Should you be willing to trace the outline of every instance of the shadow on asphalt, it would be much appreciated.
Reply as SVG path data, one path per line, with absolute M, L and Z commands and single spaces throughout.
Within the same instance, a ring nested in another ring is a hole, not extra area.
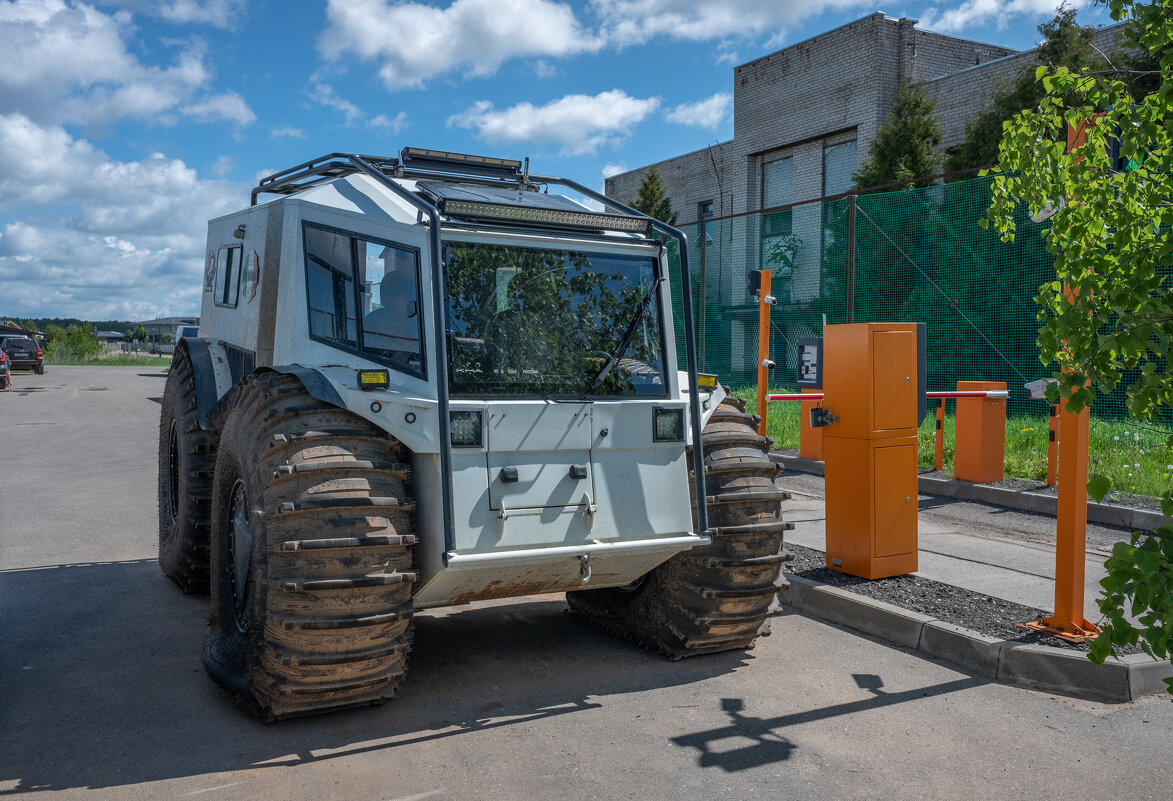
M 735 652 L 673 663 L 614 639 L 569 612 L 560 596 L 418 616 L 410 672 L 396 700 L 384 706 L 262 725 L 233 704 L 205 675 L 198 660 L 206 631 L 206 597 L 183 596 L 161 574 L 154 560 L 67 565 L 0 573 L 0 793 L 110 787 L 253 768 L 303 764 L 494 729 L 598 708 L 589 698 L 688 684 L 728 673 L 752 657 Z
M 969 689 L 989 683 L 988 679 L 970 677 L 927 687 L 892 693 L 883 690 L 883 678 L 874 674 L 854 674 L 858 687 L 872 693 L 872 697 L 827 707 L 767 718 L 761 718 L 744 714 L 744 703 L 742 699 L 721 698 L 722 709 L 731 719 L 727 725 L 672 738 L 674 744 L 698 751 L 697 764 L 701 767 L 717 767 L 727 772 L 736 772 L 790 759 L 797 746 L 781 733 L 789 727 L 855 713 L 865 712 L 892 705 Z

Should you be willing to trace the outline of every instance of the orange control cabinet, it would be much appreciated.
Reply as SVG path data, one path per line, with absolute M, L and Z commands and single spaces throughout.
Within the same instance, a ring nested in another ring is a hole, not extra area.
M 869 323 L 824 326 L 824 406 L 838 419 L 823 429 L 826 486 L 826 567 L 872 580 L 917 571 L 917 481 L 918 373 L 917 332 L 915 324 Z

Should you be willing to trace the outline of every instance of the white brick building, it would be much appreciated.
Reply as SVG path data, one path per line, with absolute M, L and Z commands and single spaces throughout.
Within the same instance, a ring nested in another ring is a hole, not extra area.
M 986 103 L 998 81 L 1012 81 L 1023 66 L 1034 62 L 1034 53 L 917 29 L 915 19 L 892 19 L 879 12 L 734 68 L 734 139 L 655 163 L 680 224 L 689 224 L 710 215 L 718 218 L 840 193 L 851 188 L 851 177 L 889 113 L 891 100 L 902 78 L 926 84 L 944 131 L 943 149 L 963 142 L 965 123 Z M 607 178 L 606 195 L 626 202 L 634 199 L 648 166 Z M 1096 45 L 1106 53 L 1113 48 L 1119 25 L 1101 28 Z

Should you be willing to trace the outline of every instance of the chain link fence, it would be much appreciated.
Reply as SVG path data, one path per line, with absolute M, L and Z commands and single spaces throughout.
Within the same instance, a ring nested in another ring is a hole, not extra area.
M 979 177 L 931 186 L 817 200 L 682 226 L 689 239 L 699 366 L 737 387 L 756 383 L 758 310 L 747 286 L 749 270 L 770 269 L 773 294 L 778 300 L 771 316 L 771 358 L 775 363 L 772 386 L 793 387 L 799 337 L 820 336 L 824 325 L 851 322 L 922 322 L 927 324 L 927 385 L 934 390 L 954 389 L 958 380 L 1004 380 L 1011 391 L 1009 414 L 1046 415 L 1045 402 L 1029 399 L 1022 384 L 1050 375 L 1055 367 L 1040 363 L 1036 342 L 1038 327 L 1036 296 L 1042 284 L 1055 280 L 1052 256 L 1045 250 L 1041 230 L 1020 208 L 1016 242 L 1002 243 L 995 231 L 978 226 L 989 206 L 991 177 Z M 1125 381 L 1118 390 L 1097 400 L 1092 416 L 1104 419 L 1126 419 Z M 673 258 L 676 308 L 680 305 L 678 258 Z M 678 322 L 678 342 L 684 334 Z

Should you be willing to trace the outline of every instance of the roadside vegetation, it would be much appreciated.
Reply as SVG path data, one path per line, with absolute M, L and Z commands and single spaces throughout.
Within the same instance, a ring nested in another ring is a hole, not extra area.
M 1110 477 L 1114 492 L 1158 499 L 1168 492 L 1173 480 L 1173 458 L 1165 444 L 1173 430 L 1119 420 L 1091 420 L 1089 441 L 1089 468 L 1091 473 Z M 1018 478 L 1041 482 L 1046 480 L 1048 452 L 1048 418 L 1044 415 L 1014 415 L 1007 418 L 1004 467 L 1006 478 Z M 767 403 L 767 432 L 779 449 L 797 449 L 799 445 L 800 404 L 796 402 Z M 919 430 L 919 467 L 930 470 L 933 466 L 935 451 L 935 406 L 930 402 L 928 413 Z M 943 469 L 948 474 L 953 473 L 955 453 L 955 417 L 951 401 L 947 407 L 944 424 Z M 734 388 L 733 394 L 746 399 L 750 410 L 756 406 L 756 387 Z M 771 388 L 772 393 L 794 392 L 785 388 Z
M 129 353 L 108 349 L 99 342 L 96 332 L 91 325 L 72 324 L 67 327 L 52 325 L 46 327 L 43 347 L 46 365 L 140 366 L 168 366 L 171 360 L 169 356 Z

